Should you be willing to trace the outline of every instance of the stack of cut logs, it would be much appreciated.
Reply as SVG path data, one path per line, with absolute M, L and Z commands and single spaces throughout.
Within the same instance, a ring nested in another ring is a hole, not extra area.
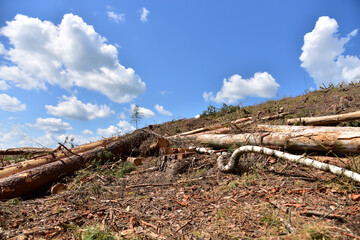
M 287 124 L 306 125 L 304 126 L 272 125 L 257 125 L 253 131 L 239 134 L 230 134 L 233 125 L 240 127 L 259 120 L 251 117 L 244 118 L 234 121 L 199 129 L 169 137 L 167 139 L 161 138 L 147 149 L 148 153 L 160 152 L 163 156 L 177 159 L 181 159 L 193 154 L 193 150 L 170 148 L 168 140 L 190 139 L 202 145 L 217 148 L 225 148 L 235 145 L 239 146 L 250 145 L 265 146 L 271 148 L 308 152 L 312 151 L 328 153 L 330 151 L 343 154 L 360 153 L 360 128 L 354 127 L 333 127 L 321 126 L 360 119 L 360 111 L 351 113 L 329 116 L 306 118 L 289 119 Z M 149 130 L 138 130 L 130 134 L 120 137 L 109 138 L 70 149 L 60 144 L 59 148 L 27 161 L 13 165 L 0 168 L 0 199 L 7 199 L 22 196 L 48 185 L 81 168 L 88 162 L 98 157 L 100 153 L 107 151 L 119 159 L 125 157 L 136 165 L 141 164 L 141 159 L 136 156 L 131 156 L 134 148 L 139 148 L 143 142 L 153 135 Z M 290 113 L 288 111 L 274 115 L 260 118 L 260 120 L 266 120 L 280 118 Z

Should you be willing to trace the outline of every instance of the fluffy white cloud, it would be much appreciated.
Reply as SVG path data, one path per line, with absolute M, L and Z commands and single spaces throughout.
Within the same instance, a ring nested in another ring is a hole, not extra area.
M 51 134 L 60 133 L 64 133 L 68 130 L 71 130 L 72 128 L 70 124 L 66 122 L 64 122 L 60 119 L 54 118 L 37 118 L 35 124 L 29 124 L 29 126 L 41 129 L 47 133 L 53 133 Z
M 161 106 L 157 104 L 156 103 L 155 108 L 160 114 L 165 115 L 170 117 L 174 115 L 170 112 L 164 109 L 163 106 Z
M 26 105 L 21 103 L 16 97 L 12 97 L 6 94 L 0 94 L 0 108 L 5 111 L 15 112 L 18 111 L 22 111 L 26 110 Z
M 90 130 L 86 129 L 81 132 L 81 133 L 85 135 L 93 135 L 93 132 Z
M 63 117 L 80 120 L 92 120 L 96 118 L 105 118 L 109 116 L 114 113 L 108 106 L 104 105 L 99 106 L 88 103 L 84 104 L 74 96 L 72 97 L 62 96 L 63 101 L 59 102 L 57 106 L 46 105 L 45 107 L 48 113 L 56 116 Z
M 139 107 L 140 114 L 146 118 L 150 118 L 155 117 L 155 113 L 149 109 L 141 107 Z M 131 104 L 131 111 L 135 111 L 134 110 L 136 106 L 135 104 Z
M 97 134 L 102 136 L 107 137 L 116 135 L 120 135 L 122 133 L 120 129 L 117 127 L 112 125 L 110 126 L 106 129 L 100 129 L 102 128 L 97 129 Z
M 98 34 L 91 25 L 87 25 L 81 17 L 71 14 L 66 14 L 58 26 L 48 21 L 44 21 L 18 14 L 13 21 L 9 21 L 5 27 L 1 28 L 0 34 L 10 39 L 11 48 L 5 51 L 4 56 L 14 64 L 11 66 L 0 66 L 0 79 L 14 82 L 15 86 L 28 90 L 33 88 L 46 89 L 46 84 L 57 85 L 68 90 L 73 86 L 82 87 L 93 91 L 97 91 L 103 94 L 113 101 L 120 103 L 129 102 L 145 91 L 145 83 L 141 81 L 140 77 L 136 75 L 133 69 L 122 66 L 117 59 L 118 53 L 116 47 L 106 43 L 106 39 Z
M 279 85 L 275 80 L 269 73 L 265 72 L 256 72 L 252 78 L 248 79 L 243 79 L 240 75 L 236 74 L 232 76 L 228 79 L 223 79 L 223 85 L 220 91 L 214 96 L 213 92 L 204 92 L 203 96 L 206 101 L 214 101 L 218 103 L 224 102 L 229 103 L 234 103 L 239 100 L 250 96 L 253 97 L 259 97 L 270 98 L 275 96 L 277 92 Z
M 148 20 L 147 18 L 150 13 L 149 10 L 143 7 L 141 10 L 140 20 L 143 22 L 147 22 Z
M 128 122 L 126 121 L 119 121 L 119 123 L 117 125 L 121 130 L 123 134 L 136 130 L 137 129 Z
M 121 112 L 121 113 L 118 118 L 122 119 L 126 119 L 126 116 L 124 112 Z
M 26 139 L 25 135 L 23 131 L 25 126 L 13 126 L 8 129 L 8 131 L 0 131 L 0 149 L 5 149 L 19 147 L 31 147 L 29 146 L 39 147 L 39 145 L 35 145 L 35 143 L 27 138 Z
M 4 46 L 0 41 L 0 54 L 4 54 L 6 51 Z
M 1 81 L 0 79 L 0 90 L 2 91 L 7 89 L 10 88 L 8 84 L 4 81 Z
M 113 11 L 107 11 L 107 16 L 108 14 L 109 19 L 117 23 L 124 22 L 125 20 L 125 14 L 121 13 L 116 13 Z
M 318 87 L 323 84 L 327 85 L 331 83 L 337 84 L 343 82 L 348 83 L 352 81 L 360 81 L 360 60 L 358 56 L 344 56 L 343 54 L 345 50 L 345 44 L 349 42 L 351 38 L 355 36 L 358 30 L 353 31 L 345 37 L 340 38 L 338 34 L 338 29 L 339 27 L 335 19 L 333 19 L 327 16 L 323 16 L 318 19 L 313 30 L 304 36 L 304 44 L 302 48 L 302 52 L 300 59 L 302 62 L 301 66 L 306 70 L 315 81 L 315 82 Z

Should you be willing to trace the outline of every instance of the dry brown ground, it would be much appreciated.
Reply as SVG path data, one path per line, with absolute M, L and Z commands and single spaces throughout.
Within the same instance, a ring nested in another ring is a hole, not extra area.
M 216 155 L 202 154 L 195 154 L 186 159 L 169 161 L 162 170 L 156 169 L 160 158 L 155 156 L 149 157 L 130 174 L 124 174 L 128 166 L 113 162 L 102 165 L 94 163 L 73 175 L 61 180 L 68 188 L 62 194 L 50 195 L 48 188 L 26 199 L 13 199 L 0 203 L 0 239 L 178 239 L 360 239 L 360 185 L 352 181 L 303 166 L 267 157 L 250 155 L 243 158 L 244 166 L 235 173 L 219 173 L 216 166 Z M 167 136 L 216 123 L 230 120 L 241 117 L 274 114 L 283 106 L 285 111 L 294 111 L 289 117 L 334 114 L 334 105 L 340 105 L 340 99 L 345 97 L 353 99 L 346 105 L 336 111 L 341 113 L 357 110 L 360 105 L 360 84 L 352 87 L 330 88 L 294 98 L 287 98 L 246 108 L 248 113 L 241 111 L 215 118 L 186 119 L 153 126 L 152 130 L 162 135 Z M 336 164 L 344 166 L 359 157 L 334 160 Z M 269 123 L 282 124 L 286 119 L 279 119 Z M 174 145 L 185 145 L 189 143 L 177 143 Z

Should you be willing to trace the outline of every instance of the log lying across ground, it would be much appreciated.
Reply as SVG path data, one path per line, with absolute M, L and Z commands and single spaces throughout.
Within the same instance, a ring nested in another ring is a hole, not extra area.
M 244 125 L 253 123 L 258 120 L 269 120 L 281 118 L 293 112 L 282 112 L 284 113 L 279 113 L 274 115 L 266 116 L 260 118 L 246 117 L 242 118 L 232 121 L 224 123 L 201 128 L 186 132 L 181 133 L 170 137 L 170 139 L 180 139 L 195 140 L 197 136 L 205 134 L 223 134 L 230 133 L 233 129 L 230 125 L 239 127 L 244 126 Z
M 237 134 L 207 134 L 201 135 L 196 138 L 197 142 L 203 145 L 219 148 L 226 148 L 235 145 L 250 145 L 265 146 L 290 150 L 329 152 L 330 150 L 333 152 L 345 154 L 352 153 L 360 153 L 360 128 L 344 127 L 322 127 L 300 126 L 279 126 L 264 125 L 259 127 L 261 129 L 266 132 L 260 132 Z
M 135 148 L 139 147 L 141 143 L 150 137 L 151 133 L 139 130 L 117 139 L 106 146 L 99 146 L 93 149 L 77 154 L 73 154 L 69 153 L 70 157 L 66 157 L 47 164 L 26 170 L 4 178 L 0 178 L 0 199 L 8 199 L 21 196 L 28 194 L 57 180 L 67 175 L 68 175 L 81 168 L 88 162 L 94 159 L 98 158 L 99 153 L 106 151 L 110 152 L 112 155 L 117 157 L 130 155 Z
M 0 151 L 0 156 L 6 156 L 21 155 L 25 155 L 29 154 L 34 155 L 42 154 L 51 152 L 54 149 L 44 148 L 34 148 L 27 147 L 23 148 L 15 148 L 3 150 L 2 148 Z
M 56 161 L 67 156 L 71 155 L 72 154 L 63 149 L 61 149 L 56 151 L 52 151 L 51 153 L 44 156 L 39 157 L 12 165 L 5 166 L 4 168 L 0 170 L 0 178 L 3 178 L 22 171 L 43 165 L 49 163 Z M 105 146 L 110 143 L 115 141 L 118 138 L 114 137 L 110 137 L 110 138 L 105 139 L 91 143 L 79 146 L 72 149 L 70 150 L 74 154 L 78 154 L 95 148 L 99 146 Z
M 359 120 L 360 118 L 360 111 L 356 111 L 356 112 L 347 113 L 343 114 L 333 115 L 316 117 L 312 117 L 298 118 L 288 119 L 287 122 L 290 125 L 298 124 L 307 125 L 317 126 L 322 125 L 327 125 L 336 124 L 347 121 Z

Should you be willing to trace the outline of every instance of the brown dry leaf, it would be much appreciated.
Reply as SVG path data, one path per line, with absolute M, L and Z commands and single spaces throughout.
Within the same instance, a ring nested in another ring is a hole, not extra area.
M 360 194 L 358 194 L 352 193 L 350 196 L 351 200 L 355 201 L 359 201 L 360 199 Z

